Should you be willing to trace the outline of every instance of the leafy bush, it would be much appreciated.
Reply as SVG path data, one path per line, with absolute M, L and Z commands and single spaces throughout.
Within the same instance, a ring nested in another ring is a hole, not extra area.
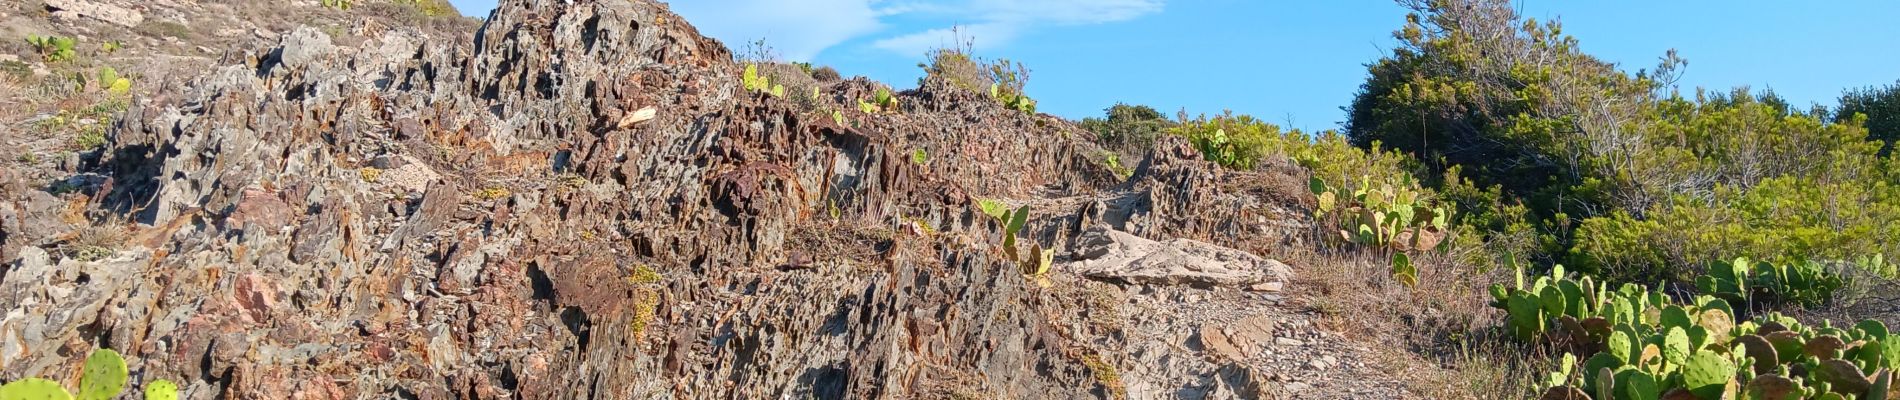
M 972 91 L 980 91 L 987 87 L 994 82 L 984 75 L 981 66 L 966 51 L 955 49 L 936 49 L 926 55 L 930 62 L 917 65 L 923 69 L 927 78 L 939 78 L 961 88 Z
M 1282 131 L 1280 127 L 1248 116 L 1228 112 L 1211 118 L 1203 116 L 1187 120 L 1165 131 L 1169 134 L 1184 137 L 1200 150 L 1204 158 L 1234 169 L 1252 169 L 1260 162 L 1274 156 L 1293 160 L 1327 182 L 1359 182 L 1364 175 L 1381 181 L 1414 175 L 1419 163 L 1408 155 L 1384 150 L 1376 145 L 1369 149 L 1356 148 L 1337 132 L 1327 131 L 1315 136 L 1296 130 Z
M 1118 103 L 1104 110 L 1104 117 L 1099 118 L 1093 117 L 1085 118 L 1079 123 L 1081 127 L 1095 133 L 1105 147 L 1123 150 L 1139 150 L 1144 151 L 1151 146 L 1152 142 L 1175 124 L 1153 108 L 1145 105 L 1131 105 Z
M 1841 97 L 1839 106 L 1834 113 L 1834 123 L 1859 124 L 1868 128 L 1868 139 L 1885 143 L 1879 153 L 1882 157 L 1891 155 L 1896 143 L 1900 141 L 1900 82 L 1896 84 L 1848 91 Z M 1856 120 L 1863 115 L 1865 120 Z
M 1900 180 L 1893 164 L 1883 162 L 1881 136 L 1860 126 L 1859 117 L 1797 111 L 1771 92 L 1678 93 L 1671 84 L 1686 61 L 1669 52 L 1655 69 L 1630 74 L 1580 51 L 1576 39 L 1563 34 L 1562 24 L 1520 18 L 1509 2 L 1493 0 L 1414 0 L 1402 2 L 1416 10 L 1397 34 L 1403 45 L 1370 67 L 1370 75 L 1349 109 L 1348 131 L 1356 146 L 1376 150 L 1382 144 L 1419 157 L 1429 176 L 1447 176 L 1426 186 L 1445 193 L 1472 224 L 1538 262 L 1567 264 L 1614 281 L 1689 281 L 1705 266 L 1738 254 L 1784 263 L 1799 259 L 1843 260 L 1851 256 L 1900 252 L 1900 231 L 1883 227 L 1900 218 Z M 1881 92 L 1871 91 L 1844 100 L 1843 109 L 1878 109 Z
M 1288 132 L 1282 132 L 1278 126 L 1260 121 L 1248 115 L 1235 115 L 1228 113 L 1210 119 L 1204 116 L 1183 123 L 1169 130 L 1170 134 L 1181 136 L 1189 140 L 1207 160 L 1233 169 L 1250 170 L 1264 158 L 1275 153 L 1284 155 L 1281 143 L 1288 141 Z
M 423 15 L 429 17 L 434 17 L 450 15 L 459 15 L 459 11 L 456 10 L 452 4 L 445 0 L 399 0 L 397 2 L 414 8 Z
M 842 77 L 838 71 L 832 67 L 828 66 L 823 66 L 813 70 L 810 74 L 813 78 L 819 82 L 836 82 L 842 80 Z
M 973 56 L 973 41 L 962 36 L 960 28 L 953 28 L 958 38 L 957 46 L 933 49 L 926 55 L 929 62 L 917 65 L 925 71 L 925 79 L 941 79 L 965 90 L 987 94 L 1007 108 L 1034 115 L 1036 102 L 1024 93 L 1030 71 L 1024 64 L 1006 59 L 986 60 Z

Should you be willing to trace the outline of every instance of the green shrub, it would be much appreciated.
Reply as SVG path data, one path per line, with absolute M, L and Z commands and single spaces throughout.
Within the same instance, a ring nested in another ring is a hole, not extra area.
M 1739 254 L 1785 264 L 1798 259 L 1841 260 L 1865 254 L 1900 253 L 1900 230 L 1884 228 L 1900 216 L 1900 181 L 1892 163 L 1883 162 L 1883 133 L 1869 131 L 1889 91 L 1850 92 L 1831 120 L 1824 113 L 1796 111 L 1772 92 L 1675 92 L 1670 84 L 1686 61 L 1669 52 L 1655 69 L 1630 74 L 1580 51 L 1577 39 L 1564 34 L 1561 24 L 1521 18 L 1508 2 L 1484 0 L 1413 1 L 1414 12 L 1398 35 L 1403 45 L 1369 68 L 1369 77 L 1349 109 L 1348 131 L 1358 147 L 1376 150 L 1382 145 L 1417 156 L 1431 179 L 1426 186 L 1450 194 L 1453 203 L 1487 238 L 1509 240 L 1505 247 L 1541 263 L 1564 263 L 1613 281 L 1653 282 L 1660 279 L 1686 284 L 1702 267 Z
M 924 68 L 927 78 L 939 78 L 966 90 L 980 93 L 996 82 L 985 73 L 985 68 L 965 49 L 952 49 L 945 48 L 933 50 L 928 56 L 929 63 L 918 65 Z
M 1173 122 L 1151 107 L 1143 105 L 1131 105 L 1118 103 L 1104 110 L 1104 117 L 1099 118 L 1093 117 L 1083 119 L 1080 123 L 1081 127 L 1096 134 L 1105 147 L 1126 150 L 1145 150 L 1168 129 L 1174 126 Z
M 973 41 L 963 37 L 960 28 L 953 28 L 959 38 L 956 46 L 931 50 L 926 56 L 929 62 L 917 65 L 925 71 L 925 79 L 941 79 L 965 90 L 987 94 L 1007 108 L 1030 114 L 1036 114 L 1036 102 L 1027 96 L 1024 90 L 1031 72 L 1024 64 L 1006 59 L 986 60 L 973 56 Z
M 1642 218 L 1623 212 L 1583 220 L 1575 232 L 1575 243 L 1568 255 L 1569 262 L 1614 279 L 1636 281 L 1669 280 L 1687 282 L 1702 271 L 1684 266 L 1708 265 L 1735 255 L 1747 255 L 1778 263 L 1790 263 L 1800 260 L 1852 260 L 1868 254 L 1900 254 L 1900 232 L 1892 228 L 1892 221 L 1900 221 L 1900 186 L 1884 181 L 1831 181 L 1791 177 L 1765 179 L 1748 188 L 1719 186 L 1708 200 L 1679 195 Z M 1892 279 L 1893 272 L 1874 270 L 1874 274 Z
M 1858 124 L 1867 128 L 1869 140 L 1882 141 L 1883 146 L 1879 153 L 1882 157 L 1891 155 L 1896 143 L 1900 141 L 1900 83 L 1891 85 L 1853 90 L 1844 93 L 1840 100 L 1840 104 L 1834 112 L 1833 123 Z
M 832 67 L 828 66 L 823 66 L 817 68 L 810 72 L 811 77 L 819 82 L 827 82 L 825 83 L 841 81 L 842 77 L 838 71 Z
M 430 17 L 448 16 L 461 14 L 447 0 L 398 0 L 398 3 L 411 7 L 419 11 L 423 16 Z
M 1230 112 L 1210 118 L 1205 116 L 1185 121 L 1165 131 L 1169 134 L 1187 138 L 1209 160 L 1230 168 L 1246 170 L 1271 157 L 1282 157 L 1296 162 L 1327 182 L 1359 182 L 1361 177 L 1369 176 L 1381 181 L 1414 175 L 1419 163 L 1408 155 L 1384 150 L 1375 144 L 1371 149 L 1356 148 L 1337 132 L 1327 131 L 1313 137 L 1297 130 L 1283 131 L 1279 127 L 1246 115 L 1237 115 Z

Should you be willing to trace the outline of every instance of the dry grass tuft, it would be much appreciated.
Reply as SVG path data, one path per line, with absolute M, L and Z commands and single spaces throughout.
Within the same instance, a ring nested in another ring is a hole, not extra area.
M 1323 327 L 1375 349 L 1373 359 L 1408 383 L 1408 391 L 1430 398 L 1505 399 L 1529 398 L 1533 373 L 1543 370 L 1551 356 L 1538 347 L 1519 344 L 1497 329 L 1501 316 L 1488 305 L 1487 285 L 1509 278 L 1498 271 L 1479 272 L 1478 268 L 1456 262 L 1457 255 L 1426 254 L 1413 258 L 1419 269 L 1419 285 L 1407 289 L 1390 277 L 1388 258 L 1381 252 L 1353 249 L 1327 249 L 1323 247 L 1283 254 L 1291 265 L 1305 266 L 1291 287 L 1312 310 L 1323 315 L 1318 321 Z

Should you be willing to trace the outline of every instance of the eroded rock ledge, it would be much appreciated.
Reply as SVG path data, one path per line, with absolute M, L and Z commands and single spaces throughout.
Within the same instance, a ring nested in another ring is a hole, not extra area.
M 1282 205 L 1239 187 L 1178 140 L 1164 140 L 1131 178 L 1120 179 L 1095 160 L 1101 153 L 1084 132 L 1055 117 L 1024 115 L 936 80 L 904 93 L 901 113 L 865 114 L 850 106 L 876 88 L 863 79 L 826 84 L 821 94 L 848 122 L 742 89 L 729 51 L 653 1 L 506 0 L 470 44 L 394 29 L 346 46 L 312 28 L 288 32 L 278 46 L 235 57 L 189 84 L 139 101 L 114 129 L 83 204 L 94 220 L 134 224 L 126 248 L 100 261 L 82 262 L 28 246 L 0 278 L 0 374 L 59 377 L 93 346 L 118 349 L 131 359 L 135 383 L 163 378 L 180 382 L 189 398 L 912 398 L 1062 398 L 1178 396 L 1248 397 L 1263 391 L 1258 362 L 1181 347 L 1186 333 L 1134 346 L 1123 325 L 1071 325 L 1090 305 L 1078 305 L 1082 283 L 1045 289 L 1026 278 L 997 251 L 1003 228 L 973 206 L 977 198 L 998 198 L 1034 207 L 1028 239 L 1063 249 L 1085 231 L 1111 229 L 1133 242 L 1190 238 L 1211 242 L 1164 242 L 1204 259 L 1248 264 L 1244 278 L 1192 279 L 1199 286 L 1239 286 L 1284 280 L 1285 266 L 1217 243 L 1260 251 L 1301 229 Z M 1132 285 L 1190 283 L 1145 272 L 1121 277 Z M 1246 315 L 1210 314 L 1162 324 L 1189 326 Z M 933 155 L 929 164 L 909 160 L 919 148 Z

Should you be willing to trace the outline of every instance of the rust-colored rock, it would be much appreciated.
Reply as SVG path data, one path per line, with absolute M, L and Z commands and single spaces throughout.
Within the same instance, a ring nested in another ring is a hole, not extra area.
M 23 316 L 0 323 L 0 375 L 55 376 L 70 367 L 68 345 L 121 349 L 140 378 L 180 381 L 187 398 L 610 398 L 1084 398 L 1122 392 L 1134 399 L 1202 394 L 1211 398 L 1257 397 L 1272 386 L 1262 361 L 1244 359 L 1267 349 L 1275 324 L 1267 317 L 1184 312 L 1190 319 L 1129 321 L 1129 303 L 1096 301 L 1085 325 L 1068 322 L 1081 286 L 1105 284 L 1058 267 L 1046 287 L 1001 256 L 1002 225 L 977 210 L 977 199 L 1002 199 L 1034 210 L 1020 240 L 1065 250 L 1087 231 L 1110 231 L 1232 264 L 1216 270 L 1176 262 L 1165 269 L 1097 272 L 1097 278 L 1167 293 L 1142 305 L 1222 307 L 1270 303 L 1246 289 L 1279 291 L 1288 266 L 1257 255 L 1306 227 L 1273 218 L 1296 206 L 1244 186 L 1253 181 L 1288 181 L 1285 171 L 1224 171 L 1206 162 L 1181 138 L 1163 139 L 1126 180 L 1093 159 L 1102 153 L 1089 134 L 1058 118 L 1005 109 L 987 96 L 934 79 L 901 93 L 896 111 L 866 114 L 854 107 L 879 87 L 863 79 L 820 83 L 816 106 L 743 90 L 731 53 L 652 0 L 507 0 L 471 40 L 447 40 L 404 28 L 357 29 L 346 39 L 304 27 L 273 36 L 276 46 L 225 56 L 224 65 L 136 102 L 114 127 L 93 173 L 109 179 L 87 203 L 93 215 L 131 220 L 140 239 L 106 261 L 54 260 L 24 237 L 42 238 L 35 209 L 0 203 L 0 241 L 22 250 L 0 278 L 0 307 Z M 1137 323 L 1158 329 L 1221 325 L 1232 361 L 1205 360 L 1174 337 L 1130 336 Z

